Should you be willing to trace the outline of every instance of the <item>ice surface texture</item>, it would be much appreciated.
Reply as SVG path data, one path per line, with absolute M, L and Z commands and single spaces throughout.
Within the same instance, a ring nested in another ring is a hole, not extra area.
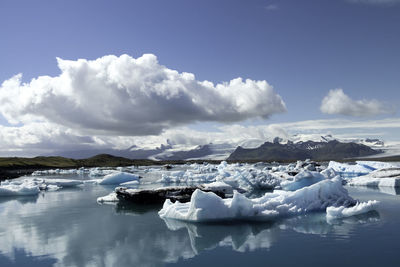
M 124 172 L 115 172 L 105 176 L 102 180 L 100 180 L 99 184 L 104 185 L 117 185 L 128 182 L 135 181 L 139 181 L 139 176 L 135 174 Z
M 163 207 L 159 212 L 160 217 L 188 221 L 198 222 L 228 220 L 273 220 L 279 217 L 292 216 L 314 211 L 325 211 L 327 207 L 341 207 L 348 208 L 354 206 L 357 202 L 349 196 L 347 190 L 343 187 L 341 178 L 337 177 L 329 180 L 324 180 L 312 185 L 293 192 L 279 191 L 272 193 L 267 193 L 262 197 L 254 199 L 247 198 L 239 193 L 235 192 L 232 199 L 223 199 L 212 193 L 208 193 L 197 190 L 193 193 L 190 202 L 186 203 L 173 202 L 166 200 Z

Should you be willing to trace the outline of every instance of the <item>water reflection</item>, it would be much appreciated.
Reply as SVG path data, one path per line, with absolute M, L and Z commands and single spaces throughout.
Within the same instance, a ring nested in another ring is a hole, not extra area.
M 22 204 L 29 203 L 36 203 L 39 197 L 39 195 L 29 195 L 27 196 L 1 196 L 0 199 L 0 204 L 11 201 L 16 201 Z
M 279 236 L 282 230 L 292 230 L 299 233 L 325 236 L 330 233 L 340 234 L 342 236 L 349 236 L 348 233 L 358 224 L 376 222 L 379 218 L 379 213 L 375 211 L 369 213 L 344 219 L 340 219 L 327 222 L 325 214 L 319 213 L 314 213 L 297 217 L 284 219 L 276 222 L 256 223 L 246 223 L 246 222 L 230 224 L 219 224 L 191 223 L 168 219 L 164 219 L 169 230 L 176 231 L 182 229 L 186 229 L 194 254 L 198 254 L 203 250 L 212 249 L 219 246 L 223 248 L 227 246 L 238 252 L 244 252 L 253 251 L 257 249 L 268 249 L 272 247 L 275 242 L 279 241 Z
M 146 206 L 123 203 L 113 206 L 96 204 L 96 198 L 107 194 L 109 189 L 99 186 L 86 186 L 79 190 L 64 190 L 57 192 L 46 192 L 35 199 L 26 200 L 19 198 L 0 202 L 0 266 L 13 265 L 13 259 L 20 258 L 22 253 L 31 266 L 41 266 L 49 262 L 56 262 L 56 266 L 155 266 L 178 262 L 184 259 L 192 258 L 206 250 L 228 247 L 237 252 L 250 252 L 260 249 L 268 251 L 282 239 L 282 234 L 291 231 L 309 235 L 310 234 L 324 236 L 332 234 L 346 236 L 361 223 L 367 223 L 379 219 L 379 213 L 370 213 L 363 217 L 327 222 L 324 214 L 317 213 L 270 223 L 208 224 L 193 224 L 168 220 L 162 221 L 156 212 L 161 208 L 157 205 Z

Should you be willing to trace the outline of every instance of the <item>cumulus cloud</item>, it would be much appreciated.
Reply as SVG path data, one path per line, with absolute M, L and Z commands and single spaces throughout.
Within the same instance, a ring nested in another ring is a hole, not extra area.
M 322 101 L 320 109 L 323 113 L 330 114 L 337 114 L 351 116 L 358 116 L 360 117 L 373 116 L 381 114 L 393 113 L 393 108 L 388 107 L 383 103 L 379 101 L 374 99 L 370 100 L 353 100 L 347 95 L 340 88 L 338 89 L 330 90 L 328 94 Z
M 19 74 L 3 82 L 0 88 L 0 112 L 11 124 L 45 121 L 90 133 L 103 134 L 136 135 L 158 134 L 164 130 L 173 127 L 199 121 L 236 122 L 256 117 L 267 118 L 273 114 L 287 111 L 285 105 L 281 98 L 266 81 L 256 81 L 248 79 L 237 78 L 227 82 L 215 84 L 208 81 L 198 81 L 193 74 L 184 72 L 180 73 L 159 64 L 155 55 L 147 54 L 135 59 L 127 55 L 118 56 L 106 56 L 93 60 L 80 59 L 76 61 L 57 59 L 61 74 L 55 77 L 43 76 L 33 79 L 28 83 L 21 83 L 22 75 Z

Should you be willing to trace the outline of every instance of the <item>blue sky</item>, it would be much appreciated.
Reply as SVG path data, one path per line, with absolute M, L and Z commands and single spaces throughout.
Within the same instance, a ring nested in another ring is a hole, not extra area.
M 0 1 L 0 83 L 19 73 L 23 74 L 22 82 L 29 82 L 33 78 L 46 75 L 53 77 L 61 74 L 55 57 L 71 60 L 83 59 L 92 60 L 108 55 L 127 54 L 136 59 L 146 53 L 154 54 L 160 64 L 177 71 L 193 73 L 198 81 L 206 80 L 219 83 L 239 77 L 255 80 L 266 80 L 282 98 L 288 112 L 271 113 L 268 120 L 256 116 L 235 122 L 241 125 L 265 125 L 310 120 L 340 119 L 362 121 L 392 118 L 397 119 L 400 95 L 400 0 L 306 0 L 298 1 L 280 0 L 272 1 L 262 0 L 192 1 L 188 0 L 148 1 L 11 1 Z M 320 112 L 321 100 L 327 96 L 329 91 L 341 87 L 344 93 L 353 101 L 366 100 L 369 108 L 372 100 L 379 102 L 378 108 L 391 107 L 381 112 L 373 112 L 367 116 L 358 116 L 354 111 Z M 185 125 L 198 130 L 206 131 L 226 124 L 219 119 L 209 122 L 205 119 L 195 123 L 195 119 Z M 399 132 L 399 122 L 395 121 L 393 128 L 369 130 L 383 133 L 393 141 Z M 0 124 L 10 126 L 3 109 Z M 21 121 L 14 125 L 20 126 L 28 123 Z M 364 129 L 356 130 L 365 134 Z

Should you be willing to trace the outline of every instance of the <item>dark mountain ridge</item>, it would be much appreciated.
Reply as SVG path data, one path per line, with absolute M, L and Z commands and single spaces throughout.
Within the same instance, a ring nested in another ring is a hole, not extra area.
M 310 141 L 293 143 L 289 141 L 287 144 L 282 144 L 278 142 L 266 142 L 258 148 L 246 149 L 239 146 L 228 158 L 229 161 L 257 160 L 264 161 L 276 161 L 299 160 L 311 159 L 314 160 L 328 160 L 354 158 L 373 155 L 381 153 L 383 151 L 373 149 L 368 146 L 351 142 L 349 143 L 343 143 L 336 140 L 333 140 L 328 142 L 318 142 Z

